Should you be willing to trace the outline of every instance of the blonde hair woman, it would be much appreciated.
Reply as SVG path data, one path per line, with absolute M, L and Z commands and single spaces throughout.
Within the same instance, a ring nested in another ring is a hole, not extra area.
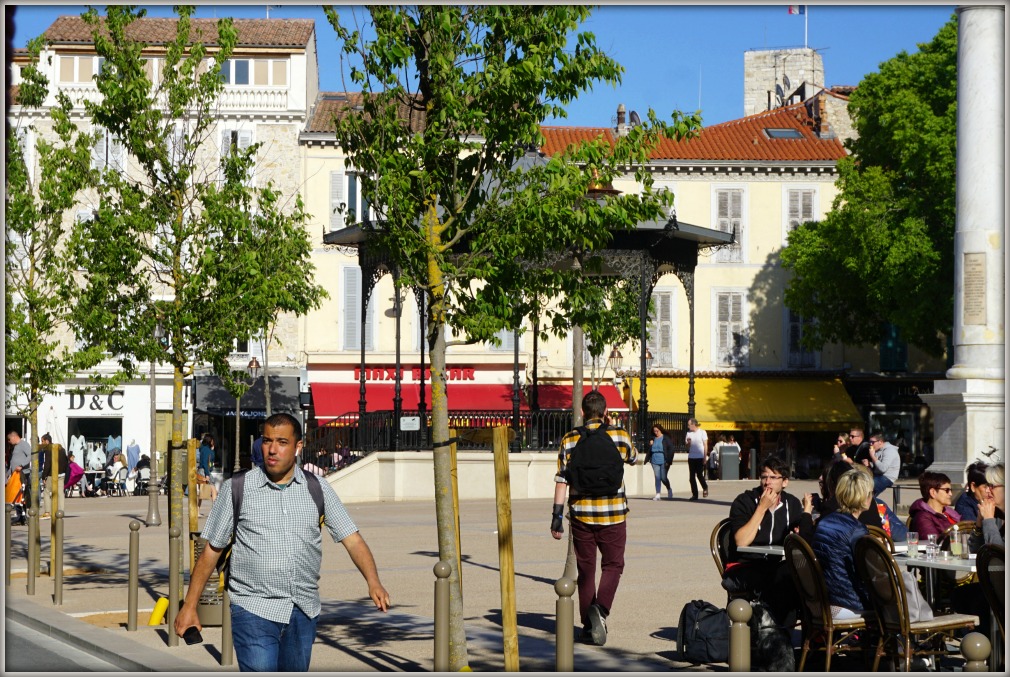
M 854 545 L 859 538 L 868 534 L 867 527 L 857 519 L 873 503 L 873 479 L 865 468 L 854 468 L 841 475 L 836 483 L 833 495 L 837 503 L 837 510 L 821 518 L 816 524 L 812 547 L 822 567 L 833 619 L 858 618 L 869 603 L 869 599 L 856 572 L 854 564 Z

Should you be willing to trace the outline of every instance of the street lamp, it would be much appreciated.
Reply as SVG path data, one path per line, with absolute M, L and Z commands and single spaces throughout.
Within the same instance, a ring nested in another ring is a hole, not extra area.
M 155 360 L 153 355 L 150 362 L 150 467 L 148 490 L 148 510 L 145 522 L 147 527 L 160 526 L 162 522 L 159 513 L 158 496 L 160 492 L 160 487 L 157 480 L 158 473 L 157 434 L 157 418 L 155 368 Z M 153 331 L 153 335 L 156 345 L 160 348 L 165 335 L 164 327 L 159 320 Z
M 648 370 L 651 369 L 654 359 L 651 352 L 647 347 L 645 354 L 646 369 Z
M 234 455 L 233 474 L 240 472 L 240 414 L 241 410 L 240 408 L 241 396 L 236 398 L 236 420 L 235 431 L 236 429 Z M 250 360 L 246 368 L 246 372 L 251 378 L 250 386 L 255 383 L 260 374 L 261 368 L 257 358 L 254 355 Z
M 615 346 L 608 357 L 607 364 L 615 375 L 615 378 L 617 372 L 621 367 L 623 363 L 623 355 Z

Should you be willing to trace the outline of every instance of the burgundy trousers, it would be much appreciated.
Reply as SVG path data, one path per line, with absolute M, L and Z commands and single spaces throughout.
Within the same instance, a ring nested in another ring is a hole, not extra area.
M 609 615 L 624 566 L 624 558 L 626 542 L 626 522 L 613 525 L 591 525 L 574 519 L 570 521 L 578 571 L 577 582 L 580 618 L 584 626 L 588 625 L 588 611 L 591 604 L 595 603 L 602 607 L 604 616 Z M 596 584 L 596 564 L 597 550 L 601 557 L 601 572 L 599 588 Z

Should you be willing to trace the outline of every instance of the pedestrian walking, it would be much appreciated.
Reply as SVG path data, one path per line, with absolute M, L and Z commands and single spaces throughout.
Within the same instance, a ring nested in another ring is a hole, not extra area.
M 709 456 L 708 447 L 708 437 L 706 431 L 700 428 L 696 419 L 690 418 L 688 422 L 689 431 L 686 435 L 686 442 L 688 449 L 689 478 L 692 496 L 690 500 L 698 500 L 698 489 L 697 482 L 700 481 L 704 497 L 708 498 L 708 486 L 705 477 L 705 467 Z
M 179 637 L 192 627 L 202 629 L 195 607 L 228 542 L 232 542 L 228 583 L 235 654 L 241 671 L 308 671 L 321 607 L 318 585 L 322 560 L 322 530 L 324 526 L 334 540 L 340 542 L 365 580 L 371 600 L 383 613 L 389 608 L 389 595 L 380 581 L 372 553 L 335 492 L 327 482 L 318 482 L 323 505 L 321 511 L 309 481 L 295 462 L 302 449 L 301 424 L 290 414 L 281 413 L 270 416 L 264 424 L 262 449 L 265 461 L 242 476 L 241 505 L 233 516 L 232 491 L 236 478 L 231 478 L 222 485 L 221 500 L 215 502 L 202 532 L 208 543 L 193 570 L 187 595 L 174 624 Z
M 652 428 L 653 438 L 650 449 L 649 460 L 653 470 L 655 479 L 655 495 L 652 500 L 657 501 L 661 499 L 661 486 L 666 486 L 668 499 L 673 500 L 672 488 L 668 477 L 668 473 L 672 463 L 674 452 L 673 442 L 670 438 L 661 424 L 655 423 Z
M 606 643 L 608 630 L 606 620 L 611 611 L 624 565 L 626 538 L 626 516 L 629 511 L 623 479 L 623 464 L 634 464 L 637 455 L 627 431 L 605 425 L 606 399 L 597 391 L 592 391 L 583 397 L 582 410 L 586 424 L 566 434 L 560 445 L 551 526 L 552 537 L 560 541 L 563 534 L 563 512 L 567 494 L 569 514 L 577 566 L 577 586 L 579 601 L 579 616 L 583 626 L 581 641 L 601 646 Z M 596 583 L 597 550 L 601 557 L 600 565 L 601 573 L 598 589 Z

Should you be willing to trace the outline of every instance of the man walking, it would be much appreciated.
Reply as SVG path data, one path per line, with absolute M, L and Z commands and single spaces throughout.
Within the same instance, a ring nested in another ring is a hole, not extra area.
M 563 509 L 568 493 L 569 514 L 577 566 L 577 582 L 580 618 L 583 624 L 582 641 L 600 646 L 606 643 L 607 633 L 606 619 L 611 610 L 623 569 L 626 540 L 626 517 L 628 507 L 623 479 L 623 464 L 633 464 L 638 457 L 626 430 L 605 426 L 606 400 L 598 391 L 592 391 L 583 397 L 582 410 L 586 425 L 569 432 L 562 440 L 559 455 L 551 527 L 552 537 L 560 541 L 563 533 Z M 593 475 L 616 475 L 616 484 L 611 489 L 600 492 L 587 490 L 590 482 L 584 481 L 590 458 L 605 457 L 609 448 L 613 448 L 614 466 L 594 470 Z M 597 549 L 601 557 L 601 576 L 598 590 L 596 583 L 596 563 Z
M 23 499 L 26 513 L 32 506 L 31 497 L 35 495 L 32 489 L 31 462 L 31 444 L 21 436 L 19 432 L 12 430 L 7 433 L 7 442 L 13 446 L 9 463 L 5 473 L 8 480 L 14 469 L 18 467 L 21 471 L 21 476 L 23 487 Z
M 63 499 L 64 486 L 69 468 L 69 460 L 66 449 L 61 446 L 58 454 L 57 483 L 56 491 L 57 497 L 57 506 L 52 505 L 51 491 L 47 489 L 47 482 L 51 479 L 52 467 L 52 437 L 48 432 L 41 437 L 40 452 L 40 488 L 42 495 L 43 512 L 41 517 L 45 519 L 60 509 Z
M 202 533 L 208 542 L 191 575 L 190 587 L 175 622 L 175 630 L 181 637 L 189 627 L 202 628 L 195 608 L 223 550 L 234 537 L 230 558 L 229 590 L 231 595 L 232 632 L 236 656 L 241 671 L 308 671 L 321 606 L 318 587 L 322 555 L 322 528 L 319 511 L 305 475 L 295 464 L 302 448 L 301 425 L 292 415 L 281 413 L 269 417 L 264 424 L 263 441 L 264 464 L 251 469 L 244 475 L 244 487 L 236 525 L 233 518 L 232 490 L 234 478 L 223 483 L 220 498 L 213 506 Z M 369 596 L 378 609 L 387 611 L 390 597 L 380 582 L 372 553 L 331 486 L 323 480 L 320 484 L 325 507 L 323 523 L 333 539 L 341 543 L 366 581 Z
M 870 435 L 868 457 L 863 463 L 873 471 L 874 498 L 897 481 L 900 471 L 901 460 L 898 448 L 885 440 L 881 433 Z
M 691 500 L 698 500 L 698 489 L 696 479 L 701 483 L 704 498 L 708 497 L 709 492 L 705 475 L 705 467 L 709 456 L 708 447 L 708 440 L 706 431 L 700 428 L 696 419 L 690 418 L 688 422 L 689 431 L 686 435 L 686 443 L 689 448 L 688 455 L 689 477 L 692 496 Z

